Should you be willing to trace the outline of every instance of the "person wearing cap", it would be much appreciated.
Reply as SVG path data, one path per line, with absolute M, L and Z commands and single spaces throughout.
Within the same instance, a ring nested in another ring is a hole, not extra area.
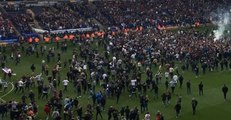
M 195 98 L 192 98 L 192 103 L 193 115 L 195 115 L 196 111 L 196 109 L 198 102 Z

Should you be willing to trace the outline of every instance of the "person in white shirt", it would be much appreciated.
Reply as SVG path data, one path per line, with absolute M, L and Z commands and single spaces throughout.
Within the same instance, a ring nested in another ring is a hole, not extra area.
M 135 87 L 136 83 L 136 81 L 138 80 L 135 79 L 131 80 L 131 86 L 134 87 Z
M 66 105 L 70 100 L 70 99 L 67 95 L 66 99 L 65 97 L 63 103 L 64 101 L 64 105 Z
M 66 78 L 64 81 L 63 79 L 64 91 L 67 91 L 67 87 L 69 82 Z
M 171 78 L 173 77 L 174 68 L 170 67 L 169 69 L 169 73 Z
M 138 80 L 135 79 L 131 80 L 131 81 L 130 85 L 131 83 L 130 90 L 130 95 L 128 96 L 132 97 L 133 95 L 137 96 L 136 93 L 136 83 L 137 81 Z
M 85 63 L 83 66 L 83 70 L 87 71 L 85 70 L 87 70 L 87 65 Z
M 174 68 L 170 67 L 169 70 L 169 71 L 171 74 L 174 70 Z
M 140 69 L 142 66 L 141 62 L 138 62 L 137 65 Z
M 177 83 L 178 81 L 178 77 L 179 76 L 175 75 L 173 77 L 174 82 Z
M 102 76 L 103 80 L 106 80 L 107 76 L 108 77 L 106 73 L 105 72 Z
M 136 54 L 135 53 L 131 55 L 131 58 L 134 60 L 136 56 Z
M 114 55 L 112 58 L 113 62 L 116 62 L 116 57 Z
M 173 94 L 175 89 L 176 83 L 174 80 L 171 80 L 170 83 L 169 83 L 172 90 L 172 92 Z
M 180 54 L 179 56 L 178 52 L 176 55 L 175 53 L 175 57 L 178 62 L 179 60 Z
M 169 76 L 169 72 L 166 71 L 165 74 L 165 79 L 168 80 Z
M 19 80 L 18 83 L 19 91 L 25 92 L 24 91 L 24 82 L 21 80 Z
M 145 115 L 144 120 L 150 120 L 150 113 L 148 111 Z
M 91 75 L 91 79 L 94 79 L 95 77 L 95 72 L 91 72 L 90 77 Z
M 55 119 L 60 116 L 60 114 L 58 110 L 56 110 L 58 109 L 54 110 L 52 114 L 52 118 Z
M 162 65 L 159 65 L 159 70 L 161 73 L 162 69 Z

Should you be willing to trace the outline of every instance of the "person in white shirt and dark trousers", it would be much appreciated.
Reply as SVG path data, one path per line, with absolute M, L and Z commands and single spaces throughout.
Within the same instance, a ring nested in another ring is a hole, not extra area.
M 63 79 L 64 91 L 67 91 L 67 87 L 69 82 L 66 78 L 64 81 Z

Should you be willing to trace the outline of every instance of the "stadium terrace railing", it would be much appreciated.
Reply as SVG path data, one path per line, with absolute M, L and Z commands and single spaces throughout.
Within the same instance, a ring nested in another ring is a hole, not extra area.
M 91 27 L 87 27 L 89 28 L 84 28 L 70 29 L 55 30 L 50 31 L 41 29 L 33 28 L 31 29 L 37 33 L 41 34 L 45 33 L 58 34 L 68 32 L 69 33 L 73 33 L 78 31 L 79 32 L 84 32 L 91 31 L 94 29 Z

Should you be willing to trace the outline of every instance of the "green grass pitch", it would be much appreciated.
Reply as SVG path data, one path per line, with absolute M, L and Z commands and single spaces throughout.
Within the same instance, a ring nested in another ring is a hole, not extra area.
M 196 79 L 191 71 L 185 71 L 183 74 L 184 78 L 183 88 L 181 89 L 177 85 L 175 93 L 182 95 L 182 110 L 180 118 L 176 118 L 174 107 L 177 100 L 177 95 L 172 96 L 171 104 L 163 108 L 160 95 L 165 91 L 164 81 L 162 77 L 162 83 L 159 87 L 159 99 L 154 99 L 149 89 L 148 92 L 150 100 L 149 105 L 149 111 L 151 115 L 151 120 L 155 120 L 155 115 L 158 110 L 162 112 L 166 120 L 177 120 L 175 119 L 185 120 L 230 120 L 231 108 L 231 102 L 230 100 L 231 96 L 231 92 L 228 92 L 228 101 L 224 101 L 223 96 L 221 89 L 224 83 L 231 89 L 231 71 L 227 70 L 222 71 L 218 71 L 208 72 L 203 76 L 200 70 L 200 76 Z M 46 56 L 42 57 L 36 58 L 36 56 L 25 56 L 25 54 L 22 54 L 22 59 L 20 64 L 16 66 L 14 61 L 10 60 L 8 54 L 8 59 L 7 66 L 13 69 L 16 74 L 12 79 L 13 82 L 18 80 L 21 76 L 27 74 L 31 74 L 30 66 L 33 62 L 36 67 L 35 73 L 39 74 L 41 70 L 40 64 L 43 59 L 46 60 Z M 130 108 L 134 108 L 136 105 L 139 109 L 139 97 L 135 98 L 129 99 L 129 93 L 125 91 L 122 95 L 120 99 L 119 104 L 116 104 L 115 98 L 107 98 L 106 107 L 106 111 L 103 111 L 103 116 L 104 120 L 107 119 L 107 108 L 110 106 L 114 106 L 120 110 L 120 108 L 128 105 Z M 13 88 L 10 84 L 5 92 L 1 92 L 0 95 L 1 99 L 8 101 L 14 99 L 20 101 L 22 94 L 20 93 L 15 94 L 14 91 L 8 92 Z M 45 114 L 43 110 L 46 100 L 38 100 L 36 97 L 36 101 L 39 106 L 38 108 L 39 110 L 38 115 L 36 119 L 40 120 L 45 120 Z M 83 95 L 79 100 L 84 109 L 83 112 L 85 112 L 86 105 L 93 102 L 89 99 L 89 95 Z M 192 116 L 191 100 L 194 96 L 198 101 L 198 105 L 196 115 Z M 78 47 L 68 43 L 68 52 L 63 54 L 62 55 L 62 60 L 65 58 L 70 58 L 72 53 L 73 49 Z M 64 96 L 77 97 L 74 89 L 70 83 L 69 85 L 68 92 L 64 92 Z M 186 92 L 186 84 L 185 84 L 187 80 L 191 80 L 192 94 L 187 96 Z M 199 97 L 198 92 L 198 85 L 201 80 L 204 85 L 204 95 Z M 61 82 L 66 76 L 67 68 L 63 69 L 62 67 L 61 74 Z M 49 63 L 50 69 L 54 66 L 55 62 Z M 57 45 L 54 44 L 43 44 L 49 47 Z M 140 114 L 140 119 L 143 119 L 145 113 Z M 37 95 L 37 88 L 34 88 L 33 90 Z M 60 87 L 59 85 L 59 89 L 63 89 L 62 82 Z M 43 76 L 45 82 L 47 82 L 46 76 Z M 155 74 L 158 68 L 154 68 Z M 4 76 L 2 72 L 0 72 L 0 76 Z M 9 120 L 9 113 L 8 116 L 5 120 Z M 97 85 L 97 90 L 101 89 Z M 95 119 L 95 114 L 92 118 Z M 26 93 L 30 93 L 27 90 Z M 7 50 L 9 53 L 9 48 Z M 29 101 L 27 98 L 27 102 Z

